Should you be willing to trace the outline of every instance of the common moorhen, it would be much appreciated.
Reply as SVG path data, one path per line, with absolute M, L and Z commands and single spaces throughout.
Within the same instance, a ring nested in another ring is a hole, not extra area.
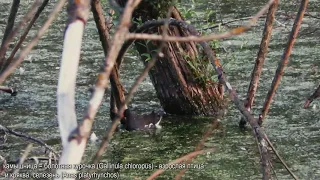
M 308 97 L 304 105 L 304 108 L 307 108 L 313 100 L 314 100 L 319 97 L 320 97 L 320 85 L 319 85 L 315 92 L 310 96 Z
M 135 130 L 144 130 L 161 128 L 161 126 L 159 124 L 162 118 L 162 115 L 154 112 L 153 110 L 151 114 L 143 115 L 137 115 L 133 113 L 128 109 L 126 109 L 124 113 L 125 123 L 124 125 L 126 130 L 130 131 Z

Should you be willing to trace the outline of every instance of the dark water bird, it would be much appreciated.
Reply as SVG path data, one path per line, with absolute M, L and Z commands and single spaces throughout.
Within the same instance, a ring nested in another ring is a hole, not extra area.
M 153 110 L 151 114 L 141 115 L 134 114 L 134 113 L 130 111 L 132 110 L 126 109 L 124 113 L 125 123 L 124 125 L 126 130 L 130 131 L 135 130 L 139 130 L 158 129 L 162 127 L 159 125 L 162 119 L 162 114 L 160 113 L 155 113 Z
M 161 129 L 160 123 L 164 114 L 166 113 L 162 112 L 157 113 L 153 111 L 150 114 L 138 115 L 134 113 L 129 109 L 126 109 L 123 114 L 121 118 L 121 123 L 125 128 L 125 129 L 129 131 L 138 130 Z M 117 113 L 110 111 L 111 119 L 113 120 L 118 116 Z
M 304 105 L 304 108 L 308 108 L 311 102 L 317 98 L 320 97 L 320 85 L 319 85 L 315 92 L 310 96 L 308 97 Z

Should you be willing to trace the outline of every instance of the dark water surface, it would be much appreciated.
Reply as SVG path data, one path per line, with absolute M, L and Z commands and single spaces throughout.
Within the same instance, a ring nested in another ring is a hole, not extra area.
M 265 121 L 264 128 L 269 137 L 288 164 L 300 179 L 320 179 L 320 134 L 319 109 L 320 101 L 313 102 L 313 107 L 306 109 L 302 108 L 305 100 L 319 84 L 320 46 L 319 20 L 308 16 L 304 20 L 301 31 L 302 35 L 297 39 L 287 68 L 271 107 L 270 112 Z M 56 113 L 56 89 L 63 43 L 63 33 L 65 26 L 66 13 L 64 9 L 49 30 L 21 66 L 25 71 L 21 74 L 18 68 L 4 84 L 18 89 L 19 93 L 15 98 L 0 92 L 0 120 L 1 124 L 17 131 L 23 132 L 43 140 L 60 152 L 61 148 Z M 210 125 L 212 119 L 208 118 L 171 117 L 164 119 L 163 128 L 159 133 L 153 134 L 138 132 L 120 132 L 116 133 L 109 149 L 103 156 L 102 162 L 143 164 L 144 163 L 167 163 L 193 150 L 205 131 Z M 198 156 L 192 163 L 202 166 L 200 168 L 190 169 L 186 172 L 185 179 L 260 179 L 261 175 L 258 150 L 250 130 L 246 132 L 239 130 L 238 125 L 240 114 L 231 103 L 227 115 L 222 120 L 222 124 L 205 143 L 205 148 L 216 148 L 215 152 Z M 251 72 L 260 42 L 264 22 L 262 19 L 252 30 L 242 35 L 224 40 L 218 43 L 228 51 L 220 54 L 229 80 L 243 99 L 248 87 Z M 77 81 L 76 98 L 76 110 L 79 122 L 87 106 L 90 94 L 88 90 L 95 83 L 96 77 L 104 57 L 96 28 L 91 15 L 86 27 L 83 41 L 81 58 Z M 270 50 L 265 63 L 256 100 L 253 109 L 256 114 L 260 112 L 264 99 L 272 80 L 278 62 L 284 50 L 297 7 L 296 1 L 281 1 L 275 27 L 270 46 Z M 254 15 L 262 7 L 265 1 L 242 1 L 221 0 L 219 1 L 199 1 L 194 8 L 197 15 L 192 21 L 200 20 L 207 8 L 215 10 L 217 19 L 222 18 L 227 20 Z M 146 113 L 160 108 L 159 102 L 156 97 L 151 81 L 147 79 L 139 88 L 130 106 L 135 111 L 139 113 Z M 133 53 L 129 53 L 126 57 L 122 71 L 122 80 L 127 90 L 143 68 L 139 58 Z M 0 147 L 0 155 L 6 157 L 8 161 L 15 161 L 27 144 L 25 140 L 10 135 L 6 144 Z M 103 137 L 106 127 L 110 125 L 109 112 L 109 91 L 95 119 L 93 130 L 99 138 Z M 122 179 L 145 179 L 155 170 L 121 169 L 120 174 Z M 8 13 L 11 5 L 9 1 L 1 1 L 0 10 L 0 33 L 3 34 Z M 292 179 L 276 158 L 273 163 L 278 179 Z M 88 143 L 83 163 L 88 163 L 98 148 L 99 143 Z M 33 28 L 30 34 L 35 34 L 37 29 L 44 23 L 54 3 L 50 3 Z M 319 0 L 310 1 L 309 13 L 320 16 Z M 158 179 L 171 179 L 179 171 L 167 171 Z M 21 9 L 25 11 L 30 5 L 29 1 L 22 1 Z M 187 0 L 181 2 L 181 7 L 192 8 Z M 233 27 L 241 22 L 229 24 Z M 19 19 L 25 13 L 19 12 Z M 317 30 L 310 34 L 311 30 Z

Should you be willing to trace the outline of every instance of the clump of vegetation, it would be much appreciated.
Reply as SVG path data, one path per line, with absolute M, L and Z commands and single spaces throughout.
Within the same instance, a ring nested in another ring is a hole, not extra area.
M 195 58 L 191 57 L 187 54 L 183 54 L 184 58 L 186 61 L 189 67 L 192 71 L 195 77 L 195 80 L 203 86 L 214 85 L 216 80 L 217 80 L 217 76 L 215 71 L 212 66 L 209 60 L 206 56 L 201 53 L 202 54 L 198 54 Z

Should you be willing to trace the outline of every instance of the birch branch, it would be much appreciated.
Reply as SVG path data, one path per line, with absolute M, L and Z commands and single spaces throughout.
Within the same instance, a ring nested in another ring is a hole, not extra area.
M 90 1 L 84 0 L 69 0 L 67 9 L 68 13 L 68 22 L 65 31 L 63 52 L 62 55 L 58 86 L 57 94 L 59 127 L 63 146 L 63 151 L 60 159 L 59 164 L 79 164 L 85 149 L 86 141 L 79 143 L 72 141 L 69 142 L 69 138 L 73 131 L 77 128 L 77 124 L 75 108 L 75 92 L 76 78 L 80 56 L 82 39 L 84 28 L 90 12 Z M 73 167 L 69 168 L 57 169 L 58 179 L 65 179 L 63 176 L 64 173 L 72 174 L 76 174 L 77 170 Z M 70 180 L 74 178 L 66 178 Z
M 98 79 L 91 98 L 89 102 L 89 106 L 83 120 L 82 124 L 80 125 L 69 135 L 60 160 L 60 164 L 79 164 L 83 155 L 88 138 L 91 131 L 92 126 L 94 118 L 102 101 L 104 94 L 106 88 L 107 88 L 109 77 L 115 63 L 116 58 L 122 45 L 124 41 L 124 35 L 128 32 L 133 10 L 138 4 L 141 0 L 128 0 L 125 10 L 123 14 L 122 19 L 117 31 L 114 36 L 112 45 L 106 58 L 105 65 L 102 72 L 98 75 Z M 79 29 L 83 29 L 83 25 L 82 23 L 86 22 L 89 9 L 87 9 L 84 11 L 77 6 L 88 7 L 90 6 L 90 1 L 82 0 L 74 1 L 76 6 L 73 8 L 78 8 L 79 12 L 77 12 L 78 18 L 71 24 L 79 24 L 79 15 L 81 18 L 82 22 L 81 22 L 82 27 Z M 75 174 L 77 170 L 73 168 L 69 169 L 58 169 L 57 172 L 61 178 L 63 173 Z M 70 24 L 66 31 L 67 34 L 70 29 Z M 72 100 L 69 96 L 69 102 L 72 102 Z M 77 152 L 73 151 L 77 148 Z M 81 11 L 84 13 L 80 15 Z M 74 47 L 74 42 L 72 42 L 72 43 Z M 73 54 L 75 52 L 69 52 Z M 75 31 L 77 30 L 75 26 Z M 69 92 L 70 94 L 74 92 Z

